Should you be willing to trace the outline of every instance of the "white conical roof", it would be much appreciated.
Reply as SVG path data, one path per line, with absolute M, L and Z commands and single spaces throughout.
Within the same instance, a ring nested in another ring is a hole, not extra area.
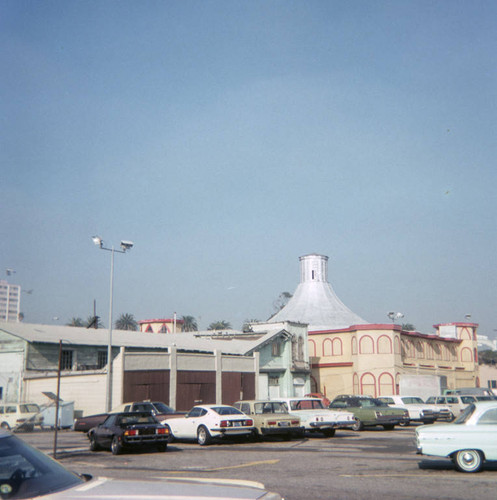
M 293 296 L 286 305 L 276 314 L 270 318 L 270 322 L 289 321 L 307 323 L 309 331 L 347 328 L 352 325 L 368 323 L 342 303 L 327 280 L 327 270 L 328 256 L 316 254 L 309 254 L 299 258 L 300 262 L 300 282 Z

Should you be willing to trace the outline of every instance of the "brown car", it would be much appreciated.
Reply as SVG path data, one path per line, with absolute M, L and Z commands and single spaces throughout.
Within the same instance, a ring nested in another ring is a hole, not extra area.
M 162 402 L 142 401 L 137 402 L 131 402 L 125 403 L 113 409 L 111 412 L 92 415 L 76 419 L 73 426 L 73 431 L 87 432 L 94 427 L 105 421 L 110 414 L 125 412 L 148 412 L 150 413 L 162 421 L 168 418 L 173 418 L 184 415 L 184 412 L 177 412 L 173 409 Z

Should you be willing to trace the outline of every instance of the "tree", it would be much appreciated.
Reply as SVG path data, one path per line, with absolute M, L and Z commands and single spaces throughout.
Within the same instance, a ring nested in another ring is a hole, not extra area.
M 402 324 L 402 330 L 407 331 L 416 331 L 416 327 L 412 324 L 410 323 L 406 323 Z
M 478 352 L 478 358 L 479 364 L 483 364 L 494 365 L 497 363 L 497 351 L 489 350 L 490 349 L 486 349 Z
M 242 331 L 245 332 L 251 332 L 252 330 L 251 323 L 257 323 L 261 321 L 257 319 L 246 319 L 243 324 L 242 327 Z
M 196 319 L 192 316 L 182 316 L 183 324 L 183 331 L 187 332 L 198 331 L 198 327 Z
M 87 317 L 86 323 L 87 324 L 81 325 L 86 327 L 87 329 L 92 328 L 99 329 L 97 328 L 102 328 L 104 327 L 101 321 L 99 316 L 92 316 L 94 315 Z
M 293 296 L 291 293 L 287 292 L 281 292 L 279 296 L 273 303 L 273 307 L 276 313 L 278 312 L 285 307 L 288 302 L 292 297 Z
M 138 331 L 138 324 L 133 315 L 134 314 L 122 313 L 119 317 L 115 322 L 115 328 L 119 330 Z
M 227 330 L 232 328 L 230 323 L 226 321 L 222 320 L 222 321 L 213 322 L 208 326 L 208 330 Z
M 70 322 L 65 325 L 67 326 L 78 327 L 82 327 L 86 325 L 84 324 L 83 320 L 79 317 L 74 317 L 72 318 L 71 318 Z

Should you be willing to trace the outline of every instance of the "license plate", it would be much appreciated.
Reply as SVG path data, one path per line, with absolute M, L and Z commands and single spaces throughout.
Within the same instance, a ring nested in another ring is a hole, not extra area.
M 240 421 L 235 421 L 234 424 L 235 427 L 239 427 L 243 425 L 242 424 Z
M 279 426 L 285 427 L 290 425 L 289 422 L 279 422 L 278 425 Z

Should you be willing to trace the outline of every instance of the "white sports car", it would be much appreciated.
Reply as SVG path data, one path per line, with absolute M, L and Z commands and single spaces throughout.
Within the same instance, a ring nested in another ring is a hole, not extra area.
M 234 407 L 225 405 L 201 405 L 193 407 L 184 417 L 164 420 L 162 423 L 170 428 L 170 439 L 196 439 L 201 446 L 210 444 L 213 438 L 219 438 L 233 436 L 251 436 L 254 432 L 254 424 L 252 419 Z

